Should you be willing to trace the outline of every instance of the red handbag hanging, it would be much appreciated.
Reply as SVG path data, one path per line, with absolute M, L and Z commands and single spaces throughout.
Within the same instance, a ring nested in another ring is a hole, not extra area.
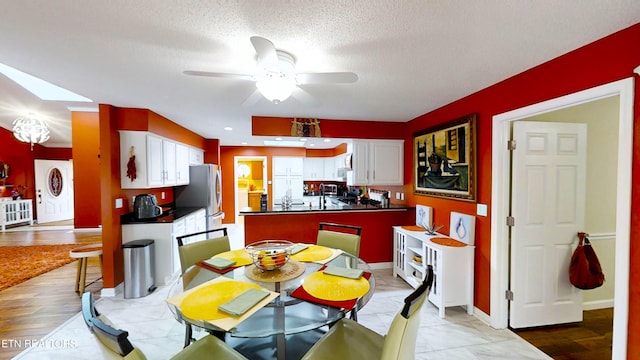
M 588 239 L 588 234 L 582 232 L 578 232 L 579 244 L 573 254 L 571 261 L 569 270 L 570 282 L 576 287 L 584 290 L 593 289 L 602 286 L 605 278 L 599 261 Z

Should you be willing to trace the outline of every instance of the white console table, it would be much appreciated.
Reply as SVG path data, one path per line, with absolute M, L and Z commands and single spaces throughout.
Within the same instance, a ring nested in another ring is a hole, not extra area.
M 0 226 L 2 231 L 6 231 L 6 226 L 21 223 L 28 223 L 33 226 L 33 221 L 32 200 L 29 199 L 25 200 L 18 200 L 0 201 Z
M 406 230 L 399 226 L 394 226 L 393 275 L 401 277 L 414 288 L 418 287 L 425 278 L 427 265 L 432 265 L 434 273 L 434 281 L 428 298 L 439 310 L 439 316 L 444 319 L 446 307 L 455 306 L 466 306 L 467 314 L 473 314 L 474 282 L 474 254 L 475 246 L 455 247 L 439 245 L 429 240 L 434 237 L 447 237 L 441 234 L 428 235 L 423 231 L 412 231 Z M 414 261 L 416 254 L 422 258 L 421 262 Z

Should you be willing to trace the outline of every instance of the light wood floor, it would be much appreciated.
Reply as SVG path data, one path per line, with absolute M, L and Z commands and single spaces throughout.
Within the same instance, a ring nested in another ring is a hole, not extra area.
M 21 341 L 23 345 L 25 339 L 37 340 L 49 333 L 81 310 L 81 301 L 79 296 L 74 290 L 77 260 L 64 266 L 4 290 L 0 291 L 0 332 L 3 343 L 0 353 L 0 360 L 10 359 L 22 351 L 25 347 L 14 347 L 15 341 Z M 101 242 L 101 233 L 96 231 L 49 230 L 47 231 L 10 232 L 0 232 L 0 246 L 23 245 L 71 244 L 76 243 L 81 244 Z M 87 283 L 101 277 L 99 263 L 97 259 L 90 259 L 87 271 Z M 98 299 L 102 285 L 102 279 L 86 287 L 86 291 L 92 291 Z

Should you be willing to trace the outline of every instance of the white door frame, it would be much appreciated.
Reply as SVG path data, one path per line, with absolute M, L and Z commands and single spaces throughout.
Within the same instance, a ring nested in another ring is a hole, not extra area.
M 267 174 L 267 156 L 234 156 L 234 206 L 235 210 L 234 219 L 234 223 L 238 223 L 237 222 L 239 216 L 238 201 L 238 178 L 236 170 L 238 166 L 238 162 L 241 161 L 262 160 L 263 164 L 263 180 L 264 194 L 268 193 L 268 189 L 267 182 L 268 179 Z
M 500 329 L 508 327 L 508 302 L 505 298 L 505 293 L 508 288 L 509 274 L 509 245 L 508 228 L 505 224 L 509 213 L 510 175 L 510 159 L 506 144 L 510 137 L 510 122 L 608 97 L 619 96 L 619 119 L 616 228 L 615 277 L 613 339 L 613 358 L 617 359 L 626 358 L 627 349 L 629 286 L 631 195 L 631 174 L 632 160 L 634 78 L 628 78 L 568 95 L 493 116 L 492 129 L 492 185 L 491 208 L 491 225 L 490 326 Z

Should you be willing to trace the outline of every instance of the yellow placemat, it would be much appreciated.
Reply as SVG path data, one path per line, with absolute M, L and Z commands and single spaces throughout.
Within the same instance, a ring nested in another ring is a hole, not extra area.
M 324 264 L 337 256 L 343 252 L 340 250 L 334 249 L 322 246 L 314 245 L 310 245 L 308 248 L 298 253 L 291 256 L 291 259 L 298 261 L 305 262 L 314 262 Z
M 210 323 L 226 331 L 228 331 L 276 298 L 279 294 L 262 288 L 258 285 L 242 281 L 234 280 L 222 276 L 205 283 L 195 288 L 166 300 L 167 302 L 179 308 L 184 316 L 194 320 L 202 320 Z M 241 294 L 249 288 L 255 288 L 267 291 L 271 294 L 255 306 L 239 317 L 232 316 L 228 314 L 218 310 L 218 306 L 232 299 Z
M 341 301 L 354 299 L 364 295 L 369 291 L 370 286 L 368 280 L 362 276 L 359 280 L 324 274 L 322 271 L 318 271 L 306 277 L 302 285 L 305 291 L 316 298 L 334 301 Z
M 434 243 L 445 246 L 458 247 L 464 247 L 468 245 L 464 243 L 459 241 L 452 238 L 444 237 L 435 237 L 429 239 Z
M 294 260 L 290 260 L 278 270 L 263 271 L 252 264 L 245 268 L 245 274 L 249 279 L 262 282 L 277 282 L 291 280 L 303 274 L 306 268 L 305 264 Z
M 223 258 L 232 261 L 236 261 L 234 266 L 238 267 L 253 264 L 253 262 L 251 258 L 245 249 L 238 249 L 221 253 L 214 256 L 213 257 Z

